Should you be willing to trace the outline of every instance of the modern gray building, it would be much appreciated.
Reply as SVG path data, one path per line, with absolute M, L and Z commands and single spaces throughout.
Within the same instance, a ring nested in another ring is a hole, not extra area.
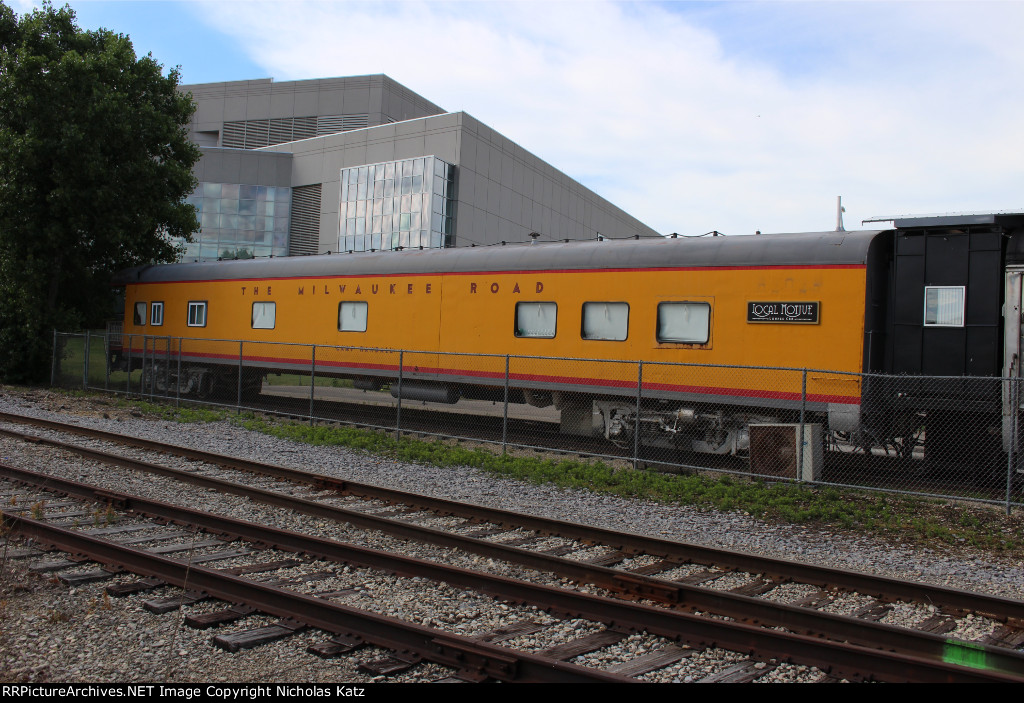
M 448 113 L 384 75 L 283 82 L 268 79 L 182 86 L 198 105 L 191 127 L 192 136 L 204 153 L 195 171 L 200 184 L 190 200 L 199 209 L 202 231 L 187 248 L 184 260 L 478 245 L 531 241 L 531 234 L 543 241 L 658 236 L 655 231 L 465 112 Z

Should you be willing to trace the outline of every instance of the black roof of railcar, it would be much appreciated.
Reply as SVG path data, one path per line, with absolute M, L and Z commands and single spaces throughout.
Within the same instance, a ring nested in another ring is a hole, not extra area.
M 865 264 L 871 242 L 882 230 L 803 233 L 722 237 L 677 238 L 507 245 L 499 246 L 374 252 L 191 263 L 135 267 L 115 274 L 113 285 L 122 285 L 138 282 L 157 282 L 312 277 L 480 272 L 750 266 L 845 265 Z

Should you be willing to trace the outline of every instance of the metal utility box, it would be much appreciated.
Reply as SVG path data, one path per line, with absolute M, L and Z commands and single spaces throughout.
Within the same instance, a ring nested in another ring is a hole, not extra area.
M 749 425 L 750 441 L 750 466 L 752 474 L 760 476 L 785 478 L 806 481 L 819 481 L 823 462 L 822 424 L 809 423 L 803 424 L 802 453 L 799 438 L 801 424 L 793 424 L 753 424 Z

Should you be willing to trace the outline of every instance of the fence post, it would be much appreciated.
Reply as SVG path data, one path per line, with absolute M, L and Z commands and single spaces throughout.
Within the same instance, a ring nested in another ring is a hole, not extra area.
M 110 332 L 108 328 L 104 332 L 104 342 L 103 346 L 104 350 L 104 356 L 105 378 L 104 390 L 109 392 L 110 380 Z
M 152 336 L 153 348 L 150 357 L 151 363 L 150 386 L 150 397 L 155 399 L 156 393 L 156 382 L 158 359 L 158 337 Z
M 1008 458 L 1006 474 L 1005 511 L 1008 517 L 1011 513 L 1011 497 L 1015 460 L 1015 453 L 1018 431 L 1020 379 L 1011 377 L 1009 381 L 1009 403 L 1011 415 L 1009 445 L 1007 453 Z
M 309 419 L 310 427 L 314 426 L 314 400 L 315 378 L 316 360 L 315 355 L 316 347 L 315 343 L 312 347 L 311 356 L 311 370 L 310 385 L 309 408 Z
M 145 384 L 146 376 L 146 362 L 148 347 L 148 341 L 146 336 L 144 333 L 142 340 L 142 359 L 140 377 L 140 397 L 145 399 L 146 393 L 146 388 Z
M 239 343 L 238 371 L 237 386 L 236 414 L 240 414 L 242 395 L 243 373 L 243 348 L 244 342 L 240 340 Z
M 182 378 L 181 373 L 182 340 L 179 336 L 177 359 L 177 371 L 176 394 L 176 408 L 180 407 L 180 399 Z
M 509 385 L 510 357 L 507 353 L 506 358 L 504 384 L 504 402 L 503 415 L 502 438 L 502 453 L 506 454 L 508 419 Z
M 807 369 L 802 369 L 802 380 L 801 403 L 798 432 L 798 450 L 796 472 L 796 479 L 803 482 L 803 466 L 804 448 L 806 443 L 805 438 L 805 418 L 807 394 Z
M 158 374 L 159 352 L 158 346 L 159 344 L 159 338 L 155 336 L 152 337 L 153 344 L 153 348 L 151 352 L 151 368 L 152 368 L 150 380 L 150 394 L 151 398 L 156 398 L 156 379 Z
M 639 469 L 640 424 L 641 408 L 643 364 L 642 360 L 638 362 L 636 405 L 636 416 L 634 428 L 634 449 L 633 464 L 634 470 Z
M 83 391 L 88 390 L 88 379 L 90 355 L 91 337 L 91 330 L 87 329 L 85 334 L 83 360 L 83 374 L 82 378 L 83 382 Z
M 57 370 L 59 365 L 58 334 L 56 328 L 53 329 L 53 351 L 51 369 L 51 387 L 57 386 L 56 385 Z
M 165 402 L 169 399 L 170 372 L 171 342 L 171 338 L 169 335 L 166 339 L 164 372 L 164 379 L 165 387 L 164 394 Z
M 126 379 L 126 397 L 130 395 L 131 390 L 130 385 L 130 377 L 132 370 L 132 353 L 133 335 L 129 335 L 127 339 L 128 341 L 126 360 L 126 366 L 127 370 Z
M 404 366 L 404 351 L 399 351 L 398 381 L 397 408 L 396 415 L 395 440 L 399 442 L 401 434 L 401 420 L 402 398 L 403 364 Z

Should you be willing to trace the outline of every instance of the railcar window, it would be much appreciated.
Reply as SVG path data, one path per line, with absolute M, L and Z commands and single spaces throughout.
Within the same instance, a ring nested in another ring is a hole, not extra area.
M 709 340 L 710 304 L 701 302 L 668 302 L 658 304 L 657 342 L 706 344 Z
M 150 323 L 154 326 L 162 326 L 163 322 L 164 308 L 164 302 L 153 302 L 151 305 L 151 310 Z
M 581 335 L 583 339 L 619 341 L 623 341 L 627 338 L 628 326 L 629 307 L 627 303 L 615 302 L 589 302 L 583 304 Z
M 925 286 L 924 326 L 964 327 L 965 296 L 965 286 Z
M 368 308 L 367 302 L 363 301 L 345 301 L 339 303 L 338 320 L 338 331 L 347 331 L 364 332 L 367 330 Z
M 147 302 L 136 302 L 134 305 L 133 324 L 137 326 L 143 326 L 146 324 L 147 312 Z
M 515 336 L 519 337 L 540 338 L 554 338 L 556 334 L 557 308 L 556 302 L 521 302 L 516 304 L 516 317 Z
M 205 327 L 207 319 L 207 302 L 203 301 L 190 301 L 188 304 L 188 312 L 187 325 L 191 327 Z
M 274 329 L 276 322 L 276 302 L 254 302 L 252 306 L 252 329 Z

